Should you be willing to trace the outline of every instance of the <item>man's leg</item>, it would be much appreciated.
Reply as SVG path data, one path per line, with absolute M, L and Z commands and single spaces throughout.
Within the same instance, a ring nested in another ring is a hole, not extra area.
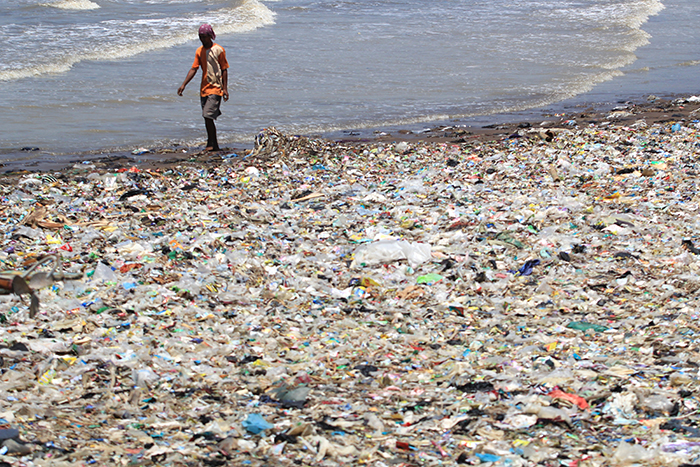
M 213 119 L 205 118 L 205 125 L 208 139 L 207 142 L 206 150 L 213 151 L 219 151 L 220 149 L 218 144 L 215 124 Z

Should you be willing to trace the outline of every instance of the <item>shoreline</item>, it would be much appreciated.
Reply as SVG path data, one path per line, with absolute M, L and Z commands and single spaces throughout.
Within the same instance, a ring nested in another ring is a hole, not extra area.
M 558 126 L 572 128 L 572 120 L 580 128 L 605 122 L 618 125 L 630 124 L 639 119 L 646 119 L 648 124 L 692 118 L 689 114 L 696 108 L 691 104 L 691 109 L 676 107 L 675 102 L 692 96 L 686 94 L 641 100 L 620 100 L 615 103 L 588 103 L 574 99 L 551 106 L 536 109 L 421 124 L 392 126 L 340 131 L 300 136 L 345 144 L 372 144 L 394 142 L 433 142 L 458 144 L 473 141 L 489 142 L 508 137 L 519 131 L 552 128 Z M 251 151 L 254 146 L 252 142 L 225 147 L 219 153 L 211 154 L 189 147 L 140 148 L 146 150 L 142 155 L 127 151 L 115 151 L 103 150 L 44 156 L 37 150 L 37 159 L 4 161 L 0 166 L 0 171 L 5 175 L 29 172 L 63 171 L 75 165 L 88 162 L 97 164 L 104 168 L 122 168 L 128 165 L 153 167 L 178 163 L 199 161 L 209 163 L 217 157 L 235 153 L 241 156 Z M 613 109 L 619 110 L 611 115 Z

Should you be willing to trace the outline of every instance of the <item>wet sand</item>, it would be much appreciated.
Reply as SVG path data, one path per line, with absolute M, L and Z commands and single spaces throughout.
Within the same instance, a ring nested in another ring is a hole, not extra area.
M 556 111 L 538 110 L 519 113 L 480 117 L 469 120 L 407 128 L 396 127 L 359 130 L 310 136 L 332 142 L 358 145 L 405 141 L 415 143 L 423 142 L 456 144 L 497 141 L 513 137 L 519 133 L 528 138 L 559 128 L 569 129 L 600 125 L 626 126 L 643 119 L 648 124 L 688 121 L 699 118 L 696 112 L 700 103 L 675 103 L 679 97 L 672 99 L 656 99 L 640 102 L 625 102 L 590 105 L 578 104 L 575 109 L 560 109 Z M 39 151 L 34 158 L 31 151 L 26 152 L 27 160 L 6 161 L 0 168 L 7 176 L 30 172 L 63 171 L 77 164 L 88 162 L 95 164 L 98 168 L 111 169 L 132 166 L 154 167 L 185 163 L 211 164 L 221 161 L 221 157 L 232 153 L 243 157 L 253 150 L 253 141 L 247 144 L 224 147 L 217 153 L 207 153 L 195 148 L 182 147 L 172 148 L 148 148 L 146 153 L 136 155 L 126 151 L 109 153 L 87 153 L 70 156 L 43 156 Z

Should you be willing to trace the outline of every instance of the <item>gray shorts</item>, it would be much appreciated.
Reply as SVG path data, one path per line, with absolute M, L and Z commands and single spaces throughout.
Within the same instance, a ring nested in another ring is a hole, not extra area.
M 207 96 L 201 97 L 202 115 L 205 119 L 211 119 L 215 120 L 219 116 L 221 115 L 220 108 L 222 97 L 218 95 L 209 95 Z

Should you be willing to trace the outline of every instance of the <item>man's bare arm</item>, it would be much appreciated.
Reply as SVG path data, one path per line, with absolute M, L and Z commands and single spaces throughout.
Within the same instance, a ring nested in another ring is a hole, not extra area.
M 198 68 L 193 67 L 189 70 L 185 79 L 182 85 L 178 88 L 177 93 L 181 97 L 185 88 L 189 82 L 193 79 L 197 72 Z
M 228 83 L 228 71 L 229 70 L 225 69 L 222 72 L 222 88 L 224 101 L 226 101 L 229 99 L 229 95 L 227 87 Z

